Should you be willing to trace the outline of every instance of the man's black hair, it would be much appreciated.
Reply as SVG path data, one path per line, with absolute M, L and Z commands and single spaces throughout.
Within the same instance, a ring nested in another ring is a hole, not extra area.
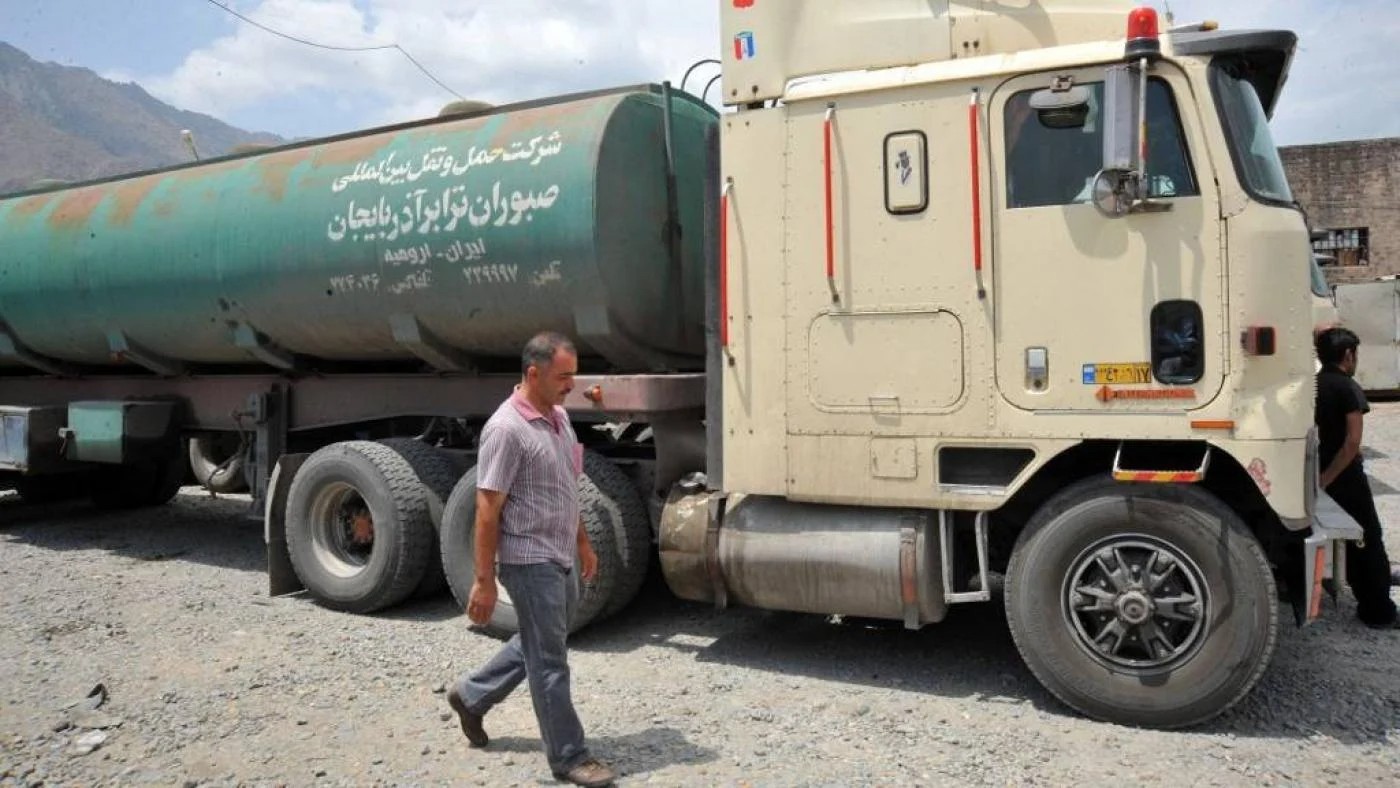
M 1336 366 L 1340 364 L 1348 351 L 1353 351 L 1361 344 L 1358 336 L 1353 332 L 1345 328 L 1335 327 L 1321 332 L 1316 339 L 1316 349 L 1319 360 L 1325 365 Z

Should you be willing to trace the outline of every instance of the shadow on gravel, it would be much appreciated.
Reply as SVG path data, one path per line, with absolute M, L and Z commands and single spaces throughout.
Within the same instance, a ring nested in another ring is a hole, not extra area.
M 442 592 L 429 598 L 411 599 L 392 608 L 371 614 L 376 618 L 385 620 L 433 623 L 464 619 L 465 613 L 448 591 Z M 467 623 L 462 621 L 464 627 Z
M 589 628 L 570 639 L 570 648 L 591 653 L 626 654 L 648 645 L 691 654 L 695 660 L 858 685 L 994 703 L 1028 702 L 1044 713 L 1071 719 L 1079 716 L 1044 689 L 1023 664 L 1011 638 L 1000 602 L 953 608 L 945 622 L 917 631 L 905 631 L 897 622 L 833 621 L 818 616 L 739 609 L 717 612 L 708 606 L 673 599 L 665 587 L 649 580 L 641 598 L 617 618 Z M 1400 702 L 1386 677 L 1400 661 L 1400 634 L 1371 631 L 1351 618 L 1352 602 L 1346 598 L 1339 608 L 1329 604 L 1322 621 L 1303 631 L 1293 626 L 1291 608 L 1282 604 L 1279 643 L 1270 667 L 1254 690 L 1232 710 L 1205 725 L 1176 734 L 1186 739 L 1194 734 L 1306 739 L 1319 735 L 1354 744 L 1386 744 L 1400 727 Z
M 591 752 L 627 777 L 636 777 L 674 765 L 691 765 L 714 762 L 718 757 L 716 752 L 690 742 L 681 731 L 666 727 L 655 727 L 640 732 L 618 736 L 589 736 L 588 743 Z M 538 754 L 543 750 L 541 742 L 538 738 L 516 737 L 492 738 L 486 752 Z
M 1400 664 L 1400 633 L 1371 631 L 1353 617 L 1354 600 L 1345 594 L 1339 607 L 1328 602 L 1323 619 L 1302 630 L 1288 620 L 1281 622 L 1278 648 L 1269 669 L 1253 691 L 1229 712 L 1197 729 L 1201 733 L 1230 734 L 1253 738 L 1286 738 L 1309 739 L 1320 735 L 1350 744 L 1389 744 L 1400 730 L 1400 697 L 1394 692 L 1393 669 Z
M 265 572 L 266 558 L 261 524 L 247 517 L 249 504 L 247 496 L 212 498 L 198 488 L 187 488 L 166 506 L 128 511 L 102 511 L 85 502 L 38 505 L 25 504 L 13 495 L 0 495 L 0 539 L 55 551 L 105 550 L 136 562 L 180 560 L 240 571 Z
M 1400 491 L 1371 474 L 1367 474 L 1367 478 L 1373 494 L 1373 496 L 1380 496 L 1393 495 Z
M 896 689 L 953 698 L 971 698 L 994 703 L 1029 702 L 1045 712 L 1065 716 L 1074 714 L 1040 686 L 1022 663 L 1010 636 L 1000 603 L 954 608 L 944 622 L 918 631 L 907 631 L 897 622 L 846 619 L 837 623 L 823 616 L 739 609 L 717 612 L 708 606 L 673 599 L 662 583 L 649 580 L 639 599 L 617 618 L 588 628 L 571 638 L 570 647 L 583 652 L 627 654 L 647 645 L 692 654 L 696 660 L 884 689 Z

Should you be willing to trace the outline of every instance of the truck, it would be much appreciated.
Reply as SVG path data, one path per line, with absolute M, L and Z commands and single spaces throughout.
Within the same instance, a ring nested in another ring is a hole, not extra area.
M 1068 706 L 1098 720 L 1167 728 L 1200 724 L 1242 699 L 1265 672 L 1279 636 L 1281 598 L 1300 625 L 1321 616 L 1327 582 L 1343 581 L 1340 545 L 1360 531 L 1317 487 L 1309 242 L 1268 128 L 1298 40 L 1290 31 L 1228 31 L 1208 22 L 1164 29 L 1155 11 L 1118 0 L 991 4 L 947 0 L 828 2 L 721 1 L 723 112 L 668 84 L 633 86 L 466 112 L 114 178 L 11 195 L 0 200 L 0 469 L 26 500 L 87 497 L 100 507 L 136 507 L 168 502 L 182 481 L 185 443 L 219 444 L 242 465 L 265 530 L 270 593 L 304 592 L 325 606 L 365 614 L 449 586 L 461 601 L 472 582 L 476 436 L 520 376 L 519 348 L 538 330 L 558 330 L 577 340 L 581 372 L 566 404 L 585 449 L 580 487 L 584 523 L 600 557 L 599 578 L 583 591 L 575 629 L 622 611 L 656 565 L 675 596 L 704 603 L 935 625 L 956 605 L 1002 602 L 1015 644 L 1033 675 Z M 504 597 L 491 628 L 509 632 L 515 615 Z

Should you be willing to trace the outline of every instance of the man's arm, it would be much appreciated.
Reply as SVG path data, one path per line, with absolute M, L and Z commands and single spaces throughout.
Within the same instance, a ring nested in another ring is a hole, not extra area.
M 478 457 L 477 504 L 473 535 L 475 579 L 468 599 L 467 612 L 474 624 L 483 625 L 489 622 L 497 600 L 496 563 L 502 514 L 509 490 L 521 463 L 523 451 L 509 430 L 495 429 L 489 422 L 483 433 Z
M 1343 445 L 1321 476 L 1320 481 L 1323 488 L 1329 487 L 1360 453 L 1362 443 L 1363 427 L 1363 413 L 1359 410 L 1346 413 L 1346 435 Z
M 477 579 L 486 579 L 494 582 L 497 552 L 499 542 L 500 518 L 507 497 L 505 493 L 491 490 L 478 489 L 476 495 L 476 515 L 474 527 L 474 553 L 475 575 Z
M 476 496 L 477 507 L 474 528 L 474 560 L 475 578 L 469 597 L 467 613 L 470 619 L 479 626 L 489 622 L 497 601 L 496 564 L 501 514 L 507 497 L 506 493 L 478 488 Z
M 580 519 L 577 532 L 577 549 L 581 565 L 582 579 L 587 582 L 592 581 L 597 572 L 598 559 L 592 547 L 582 519 Z

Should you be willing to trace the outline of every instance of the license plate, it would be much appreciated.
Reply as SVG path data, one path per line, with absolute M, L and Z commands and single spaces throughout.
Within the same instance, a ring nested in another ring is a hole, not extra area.
M 1124 364 L 1099 364 L 1085 365 L 1083 371 L 1083 383 L 1087 385 L 1146 385 L 1152 383 L 1152 374 L 1151 363 L 1126 363 Z

